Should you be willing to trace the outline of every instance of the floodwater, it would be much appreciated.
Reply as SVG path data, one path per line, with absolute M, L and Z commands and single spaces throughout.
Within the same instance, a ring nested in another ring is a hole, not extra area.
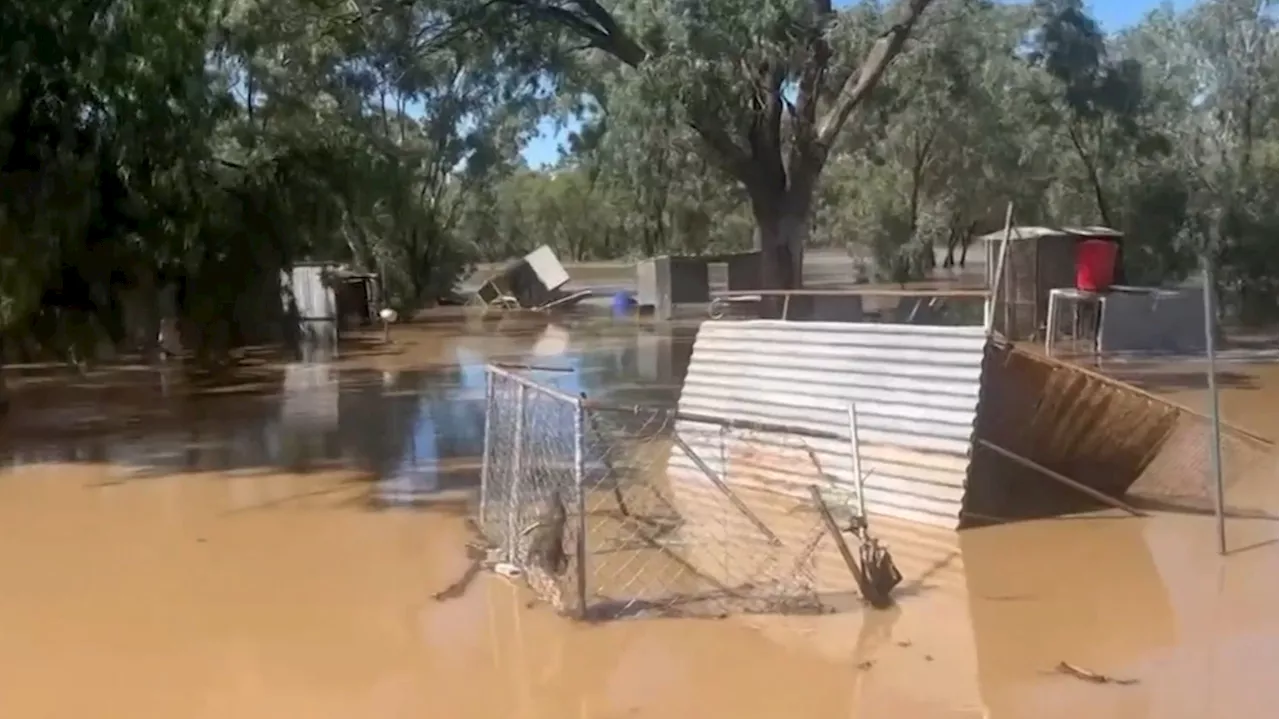
M 1273 520 L 1231 520 L 1232 556 L 1217 558 L 1211 518 L 1182 515 L 1140 520 L 1102 515 L 1023 523 L 950 534 L 884 529 L 908 576 L 896 610 L 815 617 L 637 620 L 585 626 L 558 617 L 500 578 L 483 576 L 458 600 L 431 598 L 465 571 L 464 525 L 483 429 L 484 359 L 574 368 L 574 388 L 596 396 L 672 398 L 688 339 L 594 322 L 589 326 L 487 328 L 483 337 L 459 325 L 400 329 L 393 349 L 364 346 L 323 365 L 272 365 L 231 390 L 206 390 L 143 367 L 70 380 L 43 378 L 37 370 L 13 379 L 13 407 L 0 446 L 9 466 L 0 477 L 0 716 L 67 718 L 306 717 L 736 717 L 1271 717 L 1277 715 L 1277 555 Z M 1094 683 L 1053 670 L 1063 662 L 1133 683 Z

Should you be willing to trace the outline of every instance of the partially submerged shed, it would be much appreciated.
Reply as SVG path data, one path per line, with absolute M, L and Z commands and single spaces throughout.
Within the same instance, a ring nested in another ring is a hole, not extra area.
M 752 290 L 760 287 L 761 255 L 759 251 L 711 255 L 681 256 L 663 255 L 643 260 L 637 264 L 637 298 L 639 306 L 651 308 L 659 319 L 671 319 L 675 304 L 704 304 L 710 302 L 711 270 L 712 265 L 724 265 L 725 284 L 729 290 Z
M 863 476 L 868 513 L 946 528 L 1091 510 L 1103 506 L 1096 494 L 1116 500 L 1130 494 L 1188 507 L 1211 506 L 1210 490 L 1203 481 L 1208 419 L 1115 380 L 992 338 L 981 325 L 959 326 L 747 320 L 701 323 L 678 401 L 677 435 L 730 487 L 805 499 L 809 486 L 818 485 L 840 505 L 859 492 L 854 472 L 855 450 Z M 1246 474 L 1266 461 L 1274 446 L 1224 426 L 1223 458 L 1230 476 Z M 688 456 L 673 452 L 667 468 L 671 494 L 682 507 L 696 507 L 707 490 L 704 473 Z M 730 431 L 703 418 L 787 427 L 786 431 Z M 1092 491 L 1095 496 L 1050 475 L 1050 471 Z M 856 431 L 849 418 L 851 404 L 856 411 Z
M 281 272 L 281 298 L 287 324 L 286 336 L 299 340 L 304 347 L 333 347 L 341 330 L 371 323 L 380 300 L 377 277 L 370 273 L 358 272 L 336 262 L 306 261 L 297 263 L 287 271 Z
M 1020 226 L 1011 228 L 1009 245 L 994 311 L 993 327 L 1012 340 L 1025 340 L 1039 336 L 1046 322 L 1049 293 L 1054 288 L 1075 287 L 1077 246 L 1082 240 L 1103 239 L 1121 242 L 1123 234 L 1117 230 L 1098 226 L 1057 228 L 1034 226 Z M 980 237 L 985 247 L 987 286 L 994 289 L 1005 231 L 1001 230 Z M 1115 279 L 1123 284 L 1122 276 Z M 1124 267 L 1121 259 L 1118 267 Z
M 297 325 L 287 329 L 296 331 L 288 332 L 304 346 L 330 346 L 337 343 L 338 334 L 336 293 L 327 275 L 336 266 L 332 263 L 322 262 L 299 262 L 287 271 L 281 273 L 282 297 L 287 322 Z
M 566 271 L 552 250 L 547 245 L 543 245 L 523 257 L 508 262 L 498 273 L 486 280 L 476 295 L 487 306 L 506 298 L 512 298 L 518 307 L 531 309 L 545 306 L 561 298 L 563 294 L 560 290 L 570 279 Z

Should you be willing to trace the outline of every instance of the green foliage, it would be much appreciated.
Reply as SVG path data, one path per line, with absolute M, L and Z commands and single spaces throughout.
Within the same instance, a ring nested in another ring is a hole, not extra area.
M 85 350 L 104 337 L 120 342 L 124 299 L 132 293 L 150 293 L 141 303 L 152 307 L 163 284 L 178 283 L 182 313 L 197 351 L 222 352 L 230 343 L 264 338 L 271 295 L 261 288 L 295 259 L 330 259 L 385 272 L 392 300 L 407 308 L 428 304 L 450 290 L 474 253 L 457 230 L 466 198 L 505 175 L 542 101 L 526 59 L 493 46 L 449 41 L 429 31 L 445 18 L 438 6 L 208 0 L 110 0 L 104 3 L 18 1 L 0 8 L 0 28 L 8 49 L 0 61 L 0 279 L 0 327 L 12 340 L 60 352 Z
M 1174 284 L 1197 270 L 1202 249 L 1212 247 L 1224 295 L 1241 314 L 1275 314 L 1276 74 L 1275 5 L 1237 0 L 1203 0 L 1180 14 L 1163 8 L 1117 35 L 1104 33 L 1078 0 L 1039 0 L 1025 5 L 953 0 L 928 8 L 899 55 L 815 168 L 821 173 L 808 208 L 806 244 L 844 248 L 868 261 L 884 279 L 907 279 L 933 272 L 939 253 L 944 267 L 960 264 L 972 236 L 998 229 L 1009 201 L 1020 224 L 1109 225 L 1126 232 L 1128 281 Z M 804 2 L 744 3 L 618 2 L 607 6 L 617 28 L 559 22 L 552 7 L 578 14 L 595 3 L 526 0 L 522 20 L 541 19 L 595 48 L 558 67 L 563 107 L 586 112 L 586 123 L 554 173 L 561 187 L 575 187 L 573 204 L 547 199 L 572 218 L 585 242 L 568 238 L 563 219 L 554 229 L 533 218 L 522 225 L 520 248 L 547 242 L 575 258 L 742 247 L 776 212 L 754 183 L 771 172 L 783 202 L 797 195 L 795 153 L 806 131 L 796 74 L 812 57 L 810 29 L 819 23 L 830 51 L 821 102 L 831 108 L 832 93 L 862 61 L 890 17 L 877 4 L 854 4 L 821 22 Z M 760 132 L 771 96 L 784 99 L 776 148 Z M 521 188 L 552 182 L 545 173 L 522 178 Z M 734 166 L 735 148 L 752 154 L 747 167 Z M 644 48 L 641 61 L 627 53 L 628 37 Z M 759 74 L 761 67 L 780 68 L 780 84 Z M 530 190 L 527 218 L 539 215 Z M 565 172 L 587 180 L 564 183 Z
M 999 228 L 1008 201 L 1022 224 L 1113 225 L 1127 234 L 1126 264 L 1130 282 L 1175 282 L 1195 270 L 1208 250 L 1231 312 L 1272 322 L 1276 311 L 1277 57 L 1275 5 L 1241 0 L 1202 0 L 1181 12 L 1162 7 L 1133 27 L 1108 35 L 1077 0 L 856 2 L 831 10 L 810 0 L 616 0 L 538 0 L 315 3 L 311 0 L 108 0 L 99 3 L 17 0 L 0 6 L 0 72 L 0 329 L 9 340 L 80 356 L 103 338 L 122 340 L 129 301 L 153 305 L 165 284 L 182 286 L 180 310 L 204 352 L 262 338 L 271 277 L 298 259 L 330 259 L 384 275 L 392 302 L 406 312 L 445 296 L 473 262 L 503 260 L 546 243 L 568 261 L 721 251 L 757 245 L 776 250 L 773 282 L 792 282 L 789 268 L 807 246 L 845 247 L 885 278 L 904 280 L 962 263 L 972 236 Z M 544 118 L 580 122 L 555 168 L 524 168 L 518 153 Z

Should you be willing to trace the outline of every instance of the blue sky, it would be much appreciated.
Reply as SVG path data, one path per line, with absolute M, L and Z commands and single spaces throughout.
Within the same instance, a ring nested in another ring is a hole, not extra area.
M 1161 0 L 1100 0 L 1095 3 L 1087 3 L 1095 17 L 1107 31 L 1117 31 L 1136 23 L 1147 13 L 1163 4 Z M 526 160 L 532 167 L 541 167 L 553 164 L 559 159 L 561 145 L 566 141 L 568 133 L 577 128 L 577 123 L 571 122 L 569 127 L 557 130 L 555 120 L 547 119 L 540 124 L 538 136 L 533 139 L 525 149 L 523 153 Z M 1173 0 L 1173 5 L 1180 10 L 1192 4 L 1191 0 Z M 849 2 L 837 0 L 834 5 L 845 5 Z

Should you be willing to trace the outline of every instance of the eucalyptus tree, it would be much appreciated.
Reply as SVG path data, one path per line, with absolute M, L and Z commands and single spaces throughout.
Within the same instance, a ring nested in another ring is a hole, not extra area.
M 1247 318 L 1275 321 L 1278 274 L 1275 234 L 1278 220 L 1276 198 L 1280 190 L 1277 167 L 1277 42 L 1276 3 L 1252 0 L 1204 0 L 1187 10 L 1178 39 L 1192 81 L 1189 94 L 1191 113 L 1178 143 L 1188 164 L 1196 244 L 1210 251 L 1221 270 L 1218 278 L 1229 299 Z
M 841 131 L 863 106 L 894 59 L 902 52 L 931 0 L 906 0 L 883 12 L 875 3 L 864 3 L 837 10 L 829 0 L 705 0 L 701 2 L 629 0 L 610 4 L 591 0 L 498 0 L 461 13 L 463 19 L 499 25 L 508 38 L 546 43 L 545 31 L 569 46 L 605 53 L 628 71 L 628 78 L 653 105 L 679 106 L 679 117 L 716 161 L 744 189 L 756 224 L 756 242 L 766 255 L 763 281 L 767 287 L 798 287 L 819 179 Z
M 969 241 L 976 230 L 1002 218 L 1005 201 L 1027 190 L 1025 143 L 1010 141 L 1027 133 L 1018 106 L 1022 78 L 1015 55 L 1029 27 L 1026 8 L 978 1 L 941 3 L 917 32 L 917 40 L 865 106 L 863 122 L 842 137 L 824 179 L 816 233 L 826 245 L 847 245 L 858 256 L 871 257 L 882 274 L 902 279 L 921 276 L 933 269 L 937 246 L 946 247 L 945 265 L 962 261 Z
M 537 68 L 492 45 L 462 44 L 428 31 L 446 0 L 413 5 L 241 0 L 110 0 L 100 3 L 16 1 L 0 7 L 0 26 L 7 48 L 0 61 L 0 271 L 0 330 L 17 345 L 39 344 L 54 352 L 86 348 L 104 336 L 119 341 L 127 296 L 157 292 L 161 284 L 181 285 L 180 308 L 196 349 L 219 350 L 250 337 L 269 298 L 256 290 L 279 269 L 308 256 L 387 266 L 405 302 L 421 302 L 451 285 L 468 252 L 454 235 L 460 198 L 508 168 L 533 115 Z

